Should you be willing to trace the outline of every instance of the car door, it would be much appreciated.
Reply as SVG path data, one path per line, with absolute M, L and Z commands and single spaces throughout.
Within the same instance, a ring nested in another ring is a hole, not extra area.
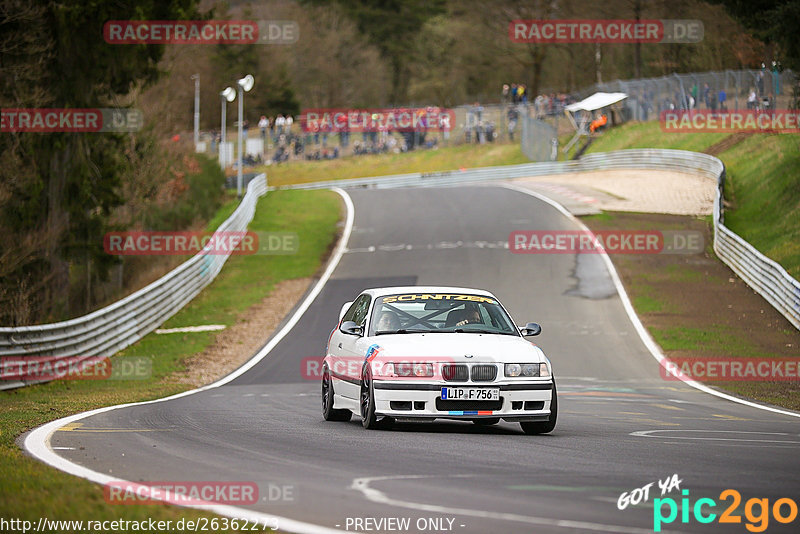
M 358 399 L 360 391 L 360 374 L 366 349 L 363 335 L 346 334 L 338 327 L 331 338 L 330 350 L 332 357 L 332 374 L 335 380 L 335 390 L 343 396 L 354 399 Z M 366 319 L 371 301 L 371 297 L 367 294 L 361 294 L 342 318 L 341 324 L 347 321 L 352 321 L 363 328 L 364 334 L 366 334 Z

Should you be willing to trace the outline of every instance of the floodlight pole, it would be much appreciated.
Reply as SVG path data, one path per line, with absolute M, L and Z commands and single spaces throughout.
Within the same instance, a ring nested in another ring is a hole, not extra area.
M 200 78 L 199 74 L 195 74 L 191 77 L 195 82 L 194 109 L 194 140 L 195 150 L 197 150 L 197 146 L 199 142 L 199 126 L 200 112 L 199 108 L 200 104 Z
M 237 176 L 237 194 L 238 198 L 242 198 L 242 183 L 243 179 L 242 175 L 243 155 L 243 96 L 243 89 L 241 85 L 237 83 L 239 100 L 238 103 L 238 153 Z
M 252 88 L 254 81 L 252 75 L 247 75 L 237 81 L 239 101 L 238 106 L 239 121 L 238 126 L 238 149 L 237 182 L 237 195 L 240 199 L 242 196 L 242 189 L 243 143 L 243 104 L 244 92 L 248 91 Z
M 227 125 L 227 121 L 226 117 L 227 113 L 227 103 L 233 101 L 236 96 L 235 90 L 230 87 L 228 87 L 220 93 L 221 103 L 221 131 L 220 154 L 220 164 L 224 170 L 227 166 L 226 133 Z
M 220 154 L 220 163 L 223 169 L 226 167 L 226 152 L 225 148 L 226 138 L 226 114 L 227 102 L 224 96 L 220 95 L 221 107 L 221 131 Z

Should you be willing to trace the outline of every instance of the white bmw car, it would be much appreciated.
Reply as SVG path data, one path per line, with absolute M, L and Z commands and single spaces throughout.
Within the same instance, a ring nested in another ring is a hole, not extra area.
M 534 322 L 518 328 L 495 296 L 486 291 L 466 288 L 413 286 L 368 289 L 342 307 L 338 324 L 331 334 L 322 367 L 322 401 L 324 419 L 331 421 L 349 421 L 353 413 L 360 416 L 367 429 L 397 421 L 443 418 L 468 420 L 481 425 L 492 425 L 500 421 L 519 422 L 524 432 L 530 434 L 548 433 L 554 429 L 557 417 L 557 393 L 551 363 L 540 348 L 523 338 L 540 334 L 541 328 Z

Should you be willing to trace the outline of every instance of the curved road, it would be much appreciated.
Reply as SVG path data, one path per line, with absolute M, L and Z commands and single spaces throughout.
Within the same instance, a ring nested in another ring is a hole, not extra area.
M 291 332 L 256 366 L 226 385 L 168 401 L 119 409 L 92 416 L 53 434 L 50 443 L 62 457 L 94 470 L 135 481 L 195 480 L 255 481 L 263 500 L 250 508 L 327 527 L 360 532 L 391 531 L 356 519 L 409 518 L 409 532 L 653 532 L 653 499 L 661 495 L 656 483 L 650 489 L 650 501 L 619 511 L 616 503 L 620 494 L 677 473 L 692 503 L 703 496 L 718 500 L 723 489 L 737 489 L 744 499 L 789 497 L 800 503 L 800 420 L 723 400 L 660 377 L 657 363 L 640 340 L 598 255 L 514 255 L 500 245 L 516 229 L 575 230 L 574 223 L 539 199 L 500 186 L 352 191 L 356 219 L 346 252 L 328 283 Z M 321 416 L 318 380 L 307 379 L 306 358 L 320 357 L 341 305 L 366 287 L 400 284 L 472 286 L 493 290 L 519 323 L 538 321 L 544 328 L 537 342 L 553 361 L 560 397 L 559 425 L 551 435 L 526 437 L 515 423 L 486 428 L 458 422 L 400 424 L 388 431 L 364 431 L 357 416 L 349 423 L 326 423 Z M 663 531 L 748 532 L 744 525 L 699 524 L 690 514 L 690 522 L 665 525 Z M 796 531 L 800 518 L 785 526 L 770 518 L 768 531 Z M 277 500 L 275 487 L 291 487 L 291 498 Z

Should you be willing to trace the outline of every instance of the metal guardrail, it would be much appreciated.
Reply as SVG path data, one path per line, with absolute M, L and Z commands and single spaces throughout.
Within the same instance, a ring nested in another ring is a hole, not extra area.
M 454 171 L 419 173 L 319 182 L 280 187 L 274 189 L 324 189 L 336 186 L 344 189 L 361 188 L 392 188 L 458 185 L 468 183 L 601 170 L 626 169 L 652 169 L 678 171 L 699 175 L 715 181 L 718 185 L 713 211 L 714 233 L 713 247 L 715 252 L 732 270 L 792 323 L 796 328 L 800 329 L 800 283 L 789 275 L 783 267 L 765 256 L 743 239 L 724 225 L 723 192 L 725 177 L 725 166 L 719 159 L 709 155 L 687 151 L 659 149 L 635 149 L 604 153 L 598 153 L 587 155 L 576 161 L 560 162 L 545 162 Z
M 25 375 L 15 375 L 14 361 L 22 357 L 37 357 L 41 364 L 68 361 L 76 365 L 85 360 L 111 355 L 137 341 L 160 325 L 190 301 L 215 279 L 230 255 L 224 254 L 206 254 L 200 252 L 161 278 L 113 304 L 81 317 L 62 322 L 40 325 L 0 329 L 0 371 L 4 380 L 0 381 L 0 389 L 9 389 L 33 383 L 22 379 Z M 267 192 L 266 174 L 262 174 L 251 181 L 240 204 L 230 217 L 222 223 L 216 231 L 245 231 L 254 214 L 258 198 Z

